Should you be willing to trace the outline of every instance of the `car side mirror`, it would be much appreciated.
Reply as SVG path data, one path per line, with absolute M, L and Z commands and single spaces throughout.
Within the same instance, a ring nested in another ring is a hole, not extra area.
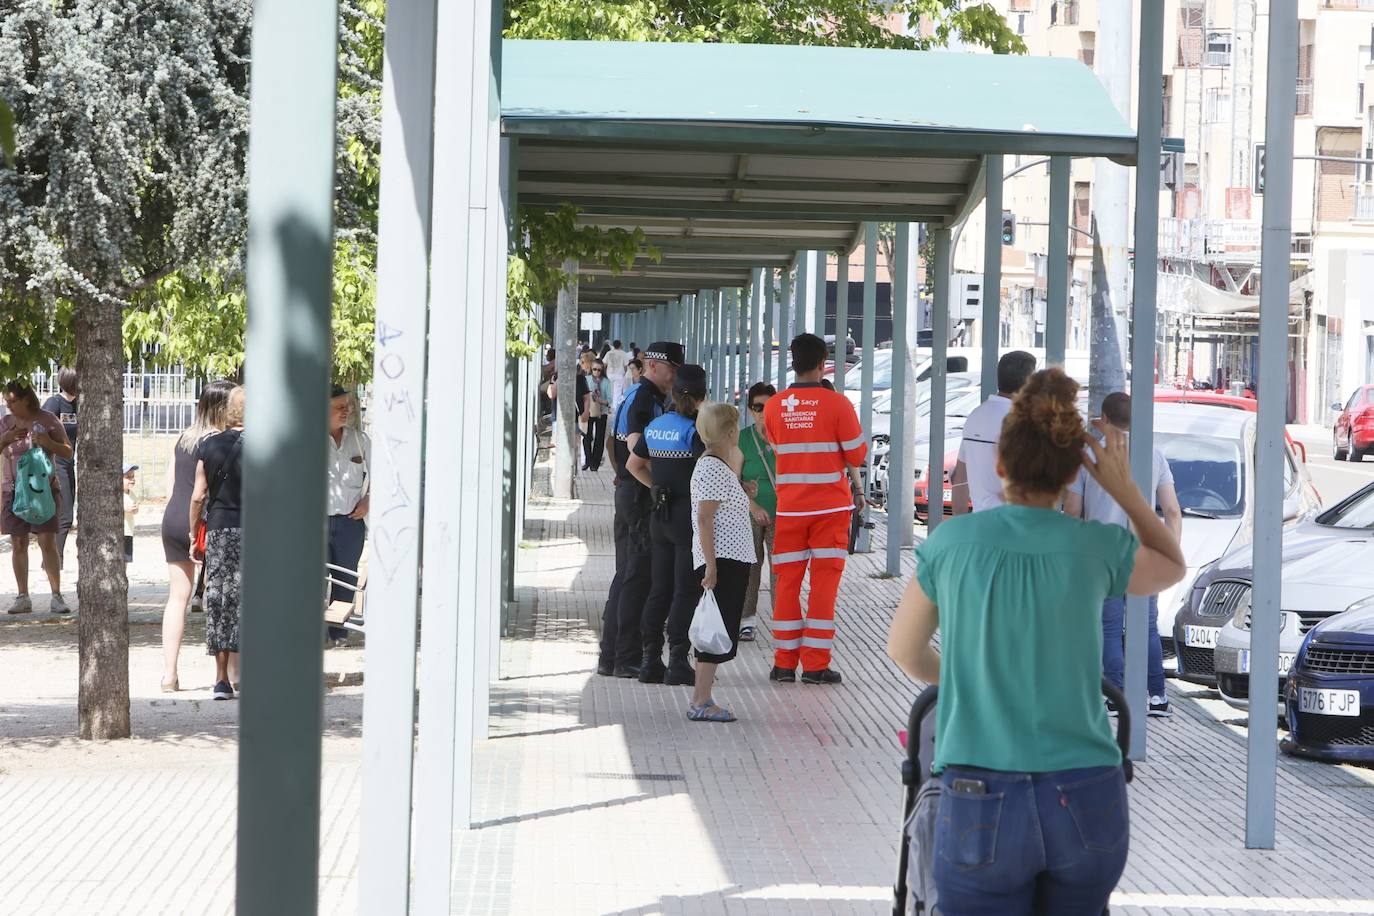
M 1343 411 L 1343 406 L 1340 402 L 1336 402 L 1331 405 L 1331 409 L 1338 412 Z

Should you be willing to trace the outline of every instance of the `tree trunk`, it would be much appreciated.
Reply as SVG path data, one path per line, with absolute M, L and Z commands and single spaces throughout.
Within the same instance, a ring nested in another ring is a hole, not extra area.
M 81 297 L 73 309 L 78 369 L 81 374 L 81 419 L 78 436 L 78 532 L 79 668 L 78 727 L 82 739 L 124 739 L 131 735 L 128 662 L 129 639 L 126 566 L 124 562 L 122 484 L 123 446 L 122 371 L 123 355 L 121 307 Z

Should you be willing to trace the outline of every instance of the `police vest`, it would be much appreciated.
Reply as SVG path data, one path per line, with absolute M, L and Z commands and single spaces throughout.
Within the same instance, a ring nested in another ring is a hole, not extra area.
M 643 437 L 651 458 L 667 459 L 694 458 L 693 447 L 698 438 L 694 419 L 674 412 L 661 415 L 648 424 L 644 432 Z
M 640 381 L 630 386 L 624 393 L 623 399 L 615 414 L 612 430 L 614 438 L 623 442 L 627 441 L 629 433 L 628 427 L 629 411 L 644 382 Z M 662 416 L 665 410 L 658 399 L 654 399 L 653 413 L 655 418 Z

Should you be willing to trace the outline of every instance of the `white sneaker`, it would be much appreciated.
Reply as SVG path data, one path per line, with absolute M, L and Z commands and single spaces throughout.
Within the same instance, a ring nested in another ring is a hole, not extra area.
M 7 611 L 8 614 L 13 615 L 32 613 L 32 602 L 29 596 L 26 594 L 18 596 Z
M 1169 702 L 1166 696 L 1149 696 L 1147 716 L 1151 717 L 1160 718 L 1166 718 L 1172 715 Z
M 69 614 L 70 610 L 60 594 L 53 594 L 50 600 L 49 609 L 50 613 L 57 614 Z

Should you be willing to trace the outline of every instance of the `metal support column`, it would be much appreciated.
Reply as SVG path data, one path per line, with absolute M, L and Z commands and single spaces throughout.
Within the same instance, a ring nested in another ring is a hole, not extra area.
M 777 381 L 776 386 L 780 392 L 787 387 L 787 372 L 790 361 L 788 349 L 794 332 L 793 313 L 792 278 L 788 267 L 782 267 L 781 274 L 780 299 L 777 306 L 778 338 L 779 348 L 776 372 Z
M 947 358 L 949 317 L 951 293 L 951 230 L 943 227 L 933 232 L 934 289 L 932 303 L 932 326 L 937 332 L 932 334 L 931 399 L 927 476 L 928 516 L 928 531 L 932 533 L 943 520 L 943 473 L 945 453 L 945 418 L 947 383 Z
M 1151 494 L 1153 479 L 1153 374 L 1154 368 L 1159 221 L 1159 170 L 1163 109 L 1162 96 L 1164 0 L 1142 3 L 1137 109 L 1138 165 L 1136 169 L 1135 238 L 1137 268 L 1134 272 L 1131 351 L 1132 373 L 1132 431 L 1130 446 L 1132 474 L 1142 493 Z M 1126 624 L 1125 694 L 1131 713 L 1130 757 L 1138 761 L 1146 757 L 1148 599 L 1130 596 L 1127 601 Z
M 890 443 L 888 469 L 886 570 L 890 576 L 900 575 L 905 526 L 913 513 L 914 475 L 906 460 L 906 450 L 903 446 L 910 434 L 906 429 L 905 407 L 909 356 L 907 336 L 912 282 L 914 278 L 911 261 L 912 224 L 900 221 L 896 226 L 894 269 L 892 300 L 892 326 Z
M 872 437 L 872 416 L 874 356 L 876 349 L 876 284 L 878 249 L 878 224 L 870 222 L 864 225 L 864 248 L 865 256 L 863 272 L 862 360 L 860 376 L 861 397 L 860 404 L 860 417 L 862 428 L 867 436 Z
M 1050 159 L 1050 190 L 1047 253 L 1047 293 L 1045 327 L 1046 366 L 1064 366 L 1068 309 L 1068 238 L 1071 158 L 1056 155 Z
M 985 169 L 985 226 L 982 316 L 981 325 L 981 399 L 986 400 L 997 392 L 997 365 L 1000 341 L 1000 302 L 1002 251 L 1001 215 L 1003 207 L 1003 184 L 1004 158 L 1000 153 L 986 156 Z
M 283 394 L 248 399 L 245 446 L 243 593 L 245 605 L 261 612 L 243 632 L 243 676 L 253 686 L 241 701 L 238 778 L 236 901 L 239 914 L 316 913 L 318 905 L 322 701 L 322 646 L 319 617 L 298 610 L 323 607 L 323 578 L 309 571 L 324 569 L 326 408 L 331 367 L 330 342 L 338 11 L 334 0 L 258 0 L 253 23 L 251 56 L 255 71 L 249 119 L 255 141 L 248 153 L 247 364 L 250 390 Z
M 369 593 L 377 604 L 388 609 L 389 625 L 369 634 L 364 648 L 368 683 L 363 699 L 363 738 L 358 881 L 358 912 L 405 912 L 409 910 L 412 793 L 422 481 L 423 414 L 428 297 L 435 8 L 434 0 L 392 3 L 385 40 L 382 121 L 383 143 L 407 151 L 386 161 L 380 173 L 375 350 L 370 432 L 374 443 L 371 462 Z
M 811 253 L 804 250 L 798 250 L 795 255 L 796 273 L 794 284 L 795 306 L 792 323 L 794 336 L 809 331 L 808 321 L 812 318 L 808 307 L 811 297 L 814 293 L 813 285 L 810 280 Z
M 1266 118 L 1266 183 L 1262 219 L 1258 371 L 1259 375 L 1253 556 L 1254 568 L 1249 718 L 1252 724 L 1247 737 L 1246 848 L 1273 849 L 1275 838 L 1277 736 L 1274 729 L 1259 725 L 1276 721 L 1279 682 L 1278 653 L 1281 612 L 1283 505 L 1283 477 L 1285 457 L 1286 344 L 1290 271 L 1295 95 L 1288 88 L 1297 80 L 1298 23 L 1297 0 L 1270 0 Z
M 773 365 L 773 347 L 775 335 L 775 276 L 773 268 L 769 267 L 760 271 L 762 303 L 762 318 L 759 338 L 760 342 L 760 367 L 757 377 L 759 381 L 769 381 L 774 378 Z
M 844 392 L 847 386 L 846 380 L 847 334 L 849 287 L 849 253 L 841 251 L 837 257 L 835 347 L 835 363 L 834 384 L 837 391 Z
M 814 252 L 815 266 L 813 281 L 815 298 L 813 303 L 814 313 L 812 321 L 814 335 L 824 338 L 827 328 L 826 319 L 827 315 L 828 259 L 829 252 L 822 250 Z

